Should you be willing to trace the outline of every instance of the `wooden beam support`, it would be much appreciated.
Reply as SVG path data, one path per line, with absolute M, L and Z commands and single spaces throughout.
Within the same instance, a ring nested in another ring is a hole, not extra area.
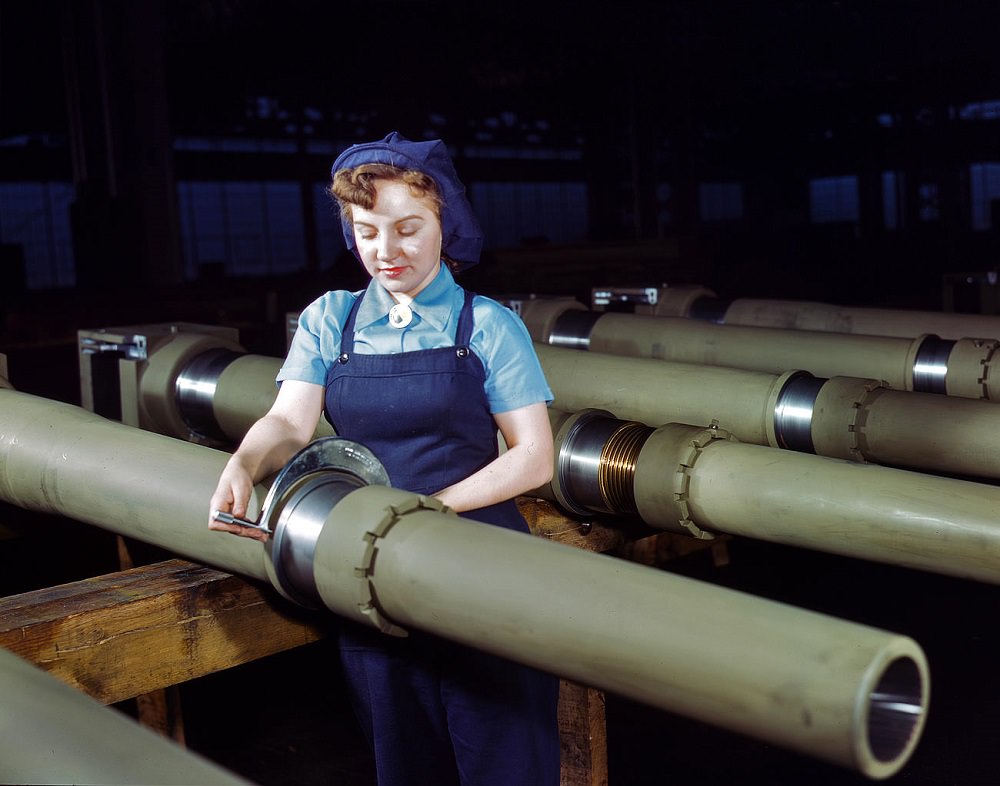
M 605 697 L 604 692 L 563 680 L 560 684 L 558 719 L 560 738 L 560 786 L 608 786 L 608 768 Z
M 626 538 L 621 529 L 610 527 L 595 521 L 582 521 L 568 518 L 553 505 L 545 500 L 520 496 L 516 501 L 520 512 L 527 522 L 532 535 L 590 551 L 601 553 L 617 550 L 625 543 Z
M 0 645 L 107 705 L 318 640 L 324 635 L 324 617 L 306 613 L 280 599 L 273 591 L 220 571 L 177 559 L 0 599 Z

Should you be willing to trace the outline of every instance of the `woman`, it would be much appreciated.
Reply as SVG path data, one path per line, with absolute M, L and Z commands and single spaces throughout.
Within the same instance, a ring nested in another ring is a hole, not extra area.
M 550 480 L 552 471 L 552 438 L 545 406 L 552 398 L 525 328 L 516 316 L 492 300 L 464 292 L 450 272 L 478 262 L 482 235 L 442 141 L 412 142 L 393 132 L 382 141 L 352 146 L 334 162 L 331 192 L 340 205 L 345 240 L 373 279 L 363 292 L 330 291 L 303 311 L 288 356 L 278 375 L 279 393 L 271 410 L 251 428 L 224 470 L 210 507 L 243 517 L 254 483 L 277 470 L 312 437 L 322 412 L 340 435 L 367 445 L 384 463 L 394 487 L 434 496 L 466 518 L 527 532 L 512 498 Z M 558 783 L 557 681 L 550 676 L 416 632 L 399 640 L 345 623 L 340 635 L 341 660 L 354 707 L 374 752 L 379 784 L 493 784 L 535 786 Z M 209 527 L 259 539 L 268 537 L 261 531 L 212 520 Z M 508 450 L 498 456 L 496 429 L 502 434 Z

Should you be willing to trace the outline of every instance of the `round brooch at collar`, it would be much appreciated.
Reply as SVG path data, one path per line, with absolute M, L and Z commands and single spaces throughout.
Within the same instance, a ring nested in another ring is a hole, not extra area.
M 388 316 L 390 326 L 397 329 L 404 328 L 412 322 L 413 314 L 412 310 L 405 304 L 397 303 L 390 310 Z

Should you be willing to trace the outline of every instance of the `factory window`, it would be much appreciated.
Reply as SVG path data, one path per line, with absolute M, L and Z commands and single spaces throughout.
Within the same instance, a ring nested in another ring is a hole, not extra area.
M 988 100 L 990 101 L 973 102 L 965 105 L 959 108 L 959 117 L 963 120 L 995 120 L 1000 119 L 1000 100 Z
M 320 269 L 325 270 L 331 268 L 340 256 L 346 249 L 343 238 L 338 206 L 331 196 L 326 192 L 327 184 L 314 184 L 313 191 L 313 201 L 317 240 L 317 249 Z
M 900 195 L 899 188 L 900 178 L 895 171 L 883 171 L 882 176 L 882 200 L 884 225 L 887 230 L 899 230 L 899 199 Z
M 238 153 L 296 153 L 299 149 L 296 140 L 257 138 L 209 137 L 193 137 L 179 137 L 174 140 L 173 146 L 175 150 L 184 151 Z
M 994 217 L 1000 218 L 1000 163 L 978 163 L 970 165 L 970 177 L 971 217 L 972 229 L 976 231 L 986 231 L 996 228 Z
M 701 220 L 707 222 L 737 221 L 743 218 L 743 186 L 739 183 L 716 182 L 699 184 L 699 208 Z
M 854 175 L 812 179 L 809 184 L 810 206 L 811 223 L 857 222 L 859 217 L 858 204 L 858 179 Z
M 185 276 L 193 280 L 212 267 L 218 268 L 228 276 L 257 276 L 291 273 L 305 268 L 306 262 L 301 193 L 298 184 L 293 182 L 179 182 L 178 187 L 182 240 L 185 259 Z
M 0 257 L 5 265 L 24 264 L 24 280 L 29 289 L 39 289 L 74 286 L 76 281 L 70 222 L 69 207 L 74 198 L 74 189 L 70 183 L 56 182 L 0 182 L 0 243 L 13 247 L 12 251 Z M 0 281 L 20 280 L 20 272 L 3 270 Z
M 919 186 L 917 191 L 918 209 L 918 216 L 921 221 L 926 222 L 938 221 L 940 218 L 940 203 L 939 196 L 940 190 L 937 183 L 924 183 Z
M 574 148 L 558 147 L 535 147 L 493 144 L 492 135 L 488 134 L 476 135 L 482 137 L 482 141 L 491 144 L 473 145 L 465 145 L 462 150 L 462 156 L 469 158 L 496 159 L 508 159 L 573 160 L 582 160 L 582 151 Z
M 657 221 L 658 237 L 663 238 L 674 223 L 673 208 L 673 193 L 672 184 L 668 182 L 659 182 L 656 188 Z
M 582 183 L 533 183 L 492 182 L 471 184 L 470 197 L 481 223 L 487 247 L 517 246 L 527 242 L 544 242 L 556 244 L 580 243 L 586 240 L 588 234 L 586 185 Z

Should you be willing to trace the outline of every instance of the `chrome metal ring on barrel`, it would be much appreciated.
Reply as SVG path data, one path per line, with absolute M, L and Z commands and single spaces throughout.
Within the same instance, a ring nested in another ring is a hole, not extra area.
M 272 532 L 267 548 L 280 588 L 291 598 L 304 606 L 319 606 L 313 571 L 313 561 L 317 539 L 330 512 L 342 498 L 356 489 L 369 485 L 390 485 L 388 474 L 379 460 L 362 444 L 340 437 L 325 437 L 312 442 L 296 454 L 277 475 L 263 503 L 260 522 Z

